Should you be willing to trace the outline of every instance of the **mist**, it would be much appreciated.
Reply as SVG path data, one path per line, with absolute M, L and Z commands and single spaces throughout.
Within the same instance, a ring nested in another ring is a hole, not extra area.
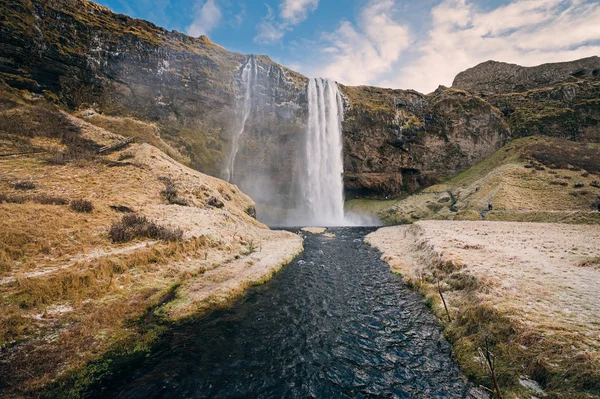
M 231 129 L 229 156 L 223 170 L 223 178 L 236 185 L 256 201 L 258 219 L 271 226 L 300 226 L 313 225 L 338 226 L 379 224 L 377 219 L 344 214 L 344 201 L 342 142 L 343 101 L 336 82 L 322 79 L 310 79 L 300 86 L 291 82 L 284 69 L 258 56 L 250 55 L 234 75 L 235 106 L 234 125 Z

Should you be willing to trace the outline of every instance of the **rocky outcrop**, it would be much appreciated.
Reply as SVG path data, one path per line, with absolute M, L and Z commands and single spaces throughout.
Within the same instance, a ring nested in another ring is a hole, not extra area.
M 506 143 L 510 136 L 509 128 L 503 119 L 500 111 L 482 99 L 463 91 L 441 87 L 433 93 L 426 96 L 414 91 L 383 89 L 364 87 L 341 87 L 347 99 L 346 117 L 343 125 L 344 135 L 345 187 L 350 197 L 379 197 L 396 195 L 401 192 L 413 192 L 436 182 L 482 160 Z
M 455 77 L 452 87 L 482 94 L 503 94 L 521 92 L 525 92 L 529 90 L 543 88 L 567 81 L 576 81 L 582 78 L 593 78 L 600 79 L 600 57 L 595 56 L 574 61 L 545 64 L 533 67 L 524 67 L 519 65 L 493 61 L 487 61 L 460 73 Z
M 547 64 L 534 67 L 526 67 L 494 61 L 488 61 L 458 74 L 452 86 L 477 94 L 501 110 L 515 138 L 536 135 L 543 135 L 579 141 L 600 142 L 600 57 L 596 56 L 570 62 Z

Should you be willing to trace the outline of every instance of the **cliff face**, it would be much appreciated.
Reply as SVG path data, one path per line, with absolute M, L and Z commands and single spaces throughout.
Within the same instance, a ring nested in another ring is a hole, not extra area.
M 574 61 L 557 63 L 552 63 L 531 67 L 525 67 L 514 64 L 494 61 L 487 61 L 458 74 L 455 78 L 452 87 L 484 94 L 506 94 L 544 88 L 570 80 L 575 82 L 582 78 L 600 78 L 600 57 L 595 56 Z
M 351 196 L 368 196 L 373 197 L 390 196 L 403 192 L 413 192 L 436 182 L 482 160 L 506 143 L 510 136 L 510 131 L 499 110 L 480 98 L 463 91 L 441 87 L 435 92 L 426 96 L 414 91 L 383 89 L 368 87 L 342 87 L 343 91 L 349 100 L 344 125 L 345 186 Z
M 235 76 L 248 58 L 244 55 L 230 52 L 212 42 L 206 37 L 194 38 L 175 32 L 169 32 L 150 23 L 115 14 L 105 8 L 83 0 L 62 0 L 48 1 L 26 0 L 8 0 L 0 5 L 0 52 L 2 56 L 0 67 L 1 78 L 11 86 L 56 98 L 72 109 L 92 107 L 106 114 L 125 115 L 157 123 L 163 136 L 190 159 L 193 167 L 207 173 L 218 176 L 222 173 L 223 165 L 229 151 L 230 134 L 236 127 L 236 93 Z M 289 101 L 280 88 L 287 89 L 286 79 L 300 84 L 302 77 L 272 62 L 266 57 L 259 57 L 260 84 L 273 107 L 277 101 Z M 270 107 L 268 120 L 289 120 L 289 113 L 281 112 L 273 113 Z
M 304 164 L 304 145 L 307 115 L 306 85 L 307 78 L 273 62 L 267 56 L 249 56 L 228 51 L 204 37 L 192 38 L 177 32 L 169 32 L 150 23 L 115 14 L 105 8 L 83 0 L 5 0 L 0 5 L 0 83 L 11 89 L 23 89 L 63 105 L 70 110 L 92 108 L 107 116 L 129 116 L 154 125 L 160 138 L 195 169 L 214 176 L 225 177 L 234 148 L 238 148 L 231 180 L 252 196 L 263 209 L 293 207 L 298 195 L 297 177 Z M 592 141 L 599 141 L 600 92 L 598 56 L 577 62 L 530 68 L 492 62 L 486 63 L 459 74 L 453 88 L 441 88 L 428 96 L 412 91 L 340 86 L 345 98 L 344 145 L 345 188 L 349 196 L 384 197 L 417 190 L 478 162 L 499 148 L 511 137 L 540 134 Z M 251 64 L 252 84 L 249 90 L 244 73 Z M 249 108 L 248 118 L 244 117 L 245 103 Z
M 458 74 L 453 83 L 453 87 L 469 91 L 478 95 L 501 110 L 515 138 L 539 134 L 572 140 L 596 142 L 600 141 L 600 57 L 596 56 L 570 62 L 547 64 L 534 67 L 526 67 L 494 61 L 488 61 Z

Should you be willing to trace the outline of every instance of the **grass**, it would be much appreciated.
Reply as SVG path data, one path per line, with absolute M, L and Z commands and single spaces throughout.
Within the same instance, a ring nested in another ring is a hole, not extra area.
M 172 147 L 160 137 L 158 126 L 128 117 L 115 117 L 95 114 L 84 119 L 97 126 L 117 134 L 127 137 L 135 137 L 158 148 L 165 153 L 174 159 L 185 164 L 189 164 L 190 160 L 185 158 L 181 153 Z M 129 159 L 127 151 L 119 157 L 119 161 Z
M 101 219 L 86 220 L 85 216 L 81 214 L 70 212 L 67 208 L 30 203 L 20 204 L 4 204 L 0 206 L 0 258 L 8 259 L 13 271 L 24 271 L 33 268 L 47 256 L 51 256 L 58 261 L 82 251 L 86 247 L 99 244 L 101 240 L 89 229 L 89 222 L 102 224 Z
M 84 159 L 91 159 L 99 147 L 96 143 L 82 137 L 80 129 L 69 121 L 59 110 L 56 106 L 44 102 L 39 105 L 23 107 L 8 110 L 3 112 L 0 118 L 0 131 L 21 137 L 25 140 L 31 141 L 32 138 L 41 137 L 59 139 L 66 149 L 62 150 L 51 150 L 51 157 L 47 160 L 52 164 L 65 164 L 71 160 Z
M 435 263 L 417 278 L 404 277 L 408 284 L 422 293 L 444 326 L 446 336 L 453 345 L 459 364 L 471 382 L 493 388 L 491 375 L 487 366 L 482 360 L 482 351 L 485 346 L 483 337 L 487 337 L 496 365 L 496 374 L 504 397 L 508 397 L 525 395 L 527 391 L 519 384 L 519 380 L 524 374 L 539 382 L 551 398 L 590 398 L 600 394 L 600 359 L 596 356 L 586 356 L 585 350 L 577 336 L 556 329 L 553 334 L 543 334 L 522 324 L 480 299 L 478 293 L 486 291 L 486 283 L 471 275 L 452 267 L 448 267 L 438 263 Z M 452 295 L 452 321 L 448 321 L 437 290 L 437 281 L 441 281 L 445 288 L 445 295 Z M 577 353 L 577 356 L 565 356 L 566 353 Z
M 14 189 L 19 190 L 33 190 L 36 188 L 36 184 L 32 181 L 28 180 L 19 180 L 13 183 L 13 185 Z
M 488 220 L 552 222 L 596 224 L 600 221 L 596 212 L 600 203 L 600 184 L 596 184 L 597 170 L 600 166 L 600 153 L 597 145 L 570 142 L 566 140 L 535 136 L 514 140 L 484 160 L 443 183 L 429 187 L 416 194 L 388 204 L 380 202 L 367 203 L 368 207 L 377 210 L 380 220 L 390 224 L 403 224 L 425 219 L 479 220 L 481 211 L 487 211 L 488 204 L 492 203 L 494 211 L 490 213 L 483 212 L 483 217 Z M 453 198 L 447 199 L 448 192 L 452 193 Z
M 4 203 L 19 204 L 32 203 L 46 205 L 65 205 L 69 204 L 69 200 L 63 197 L 44 194 L 40 194 L 28 196 L 14 195 L 8 194 L 0 194 L 0 204 Z
M 183 198 L 179 197 L 177 188 L 174 182 L 168 177 L 162 177 L 158 179 L 165 183 L 165 189 L 161 191 L 161 195 L 169 204 L 176 205 L 185 206 L 189 206 L 189 203 Z
M 583 170 L 589 173 L 600 173 L 600 150 L 596 147 L 561 139 L 557 139 L 550 141 L 534 143 L 528 147 L 528 152 L 530 157 L 540 163 L 548 167 L 555 169 L 574 169 Z

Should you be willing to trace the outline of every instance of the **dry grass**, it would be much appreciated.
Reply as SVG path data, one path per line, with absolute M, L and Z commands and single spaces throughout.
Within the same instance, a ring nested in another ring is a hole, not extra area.
M 33 190 L 36 188 L 36 184 L 33 181 L 29 180 L 19 180 L 13 183 L 13 185 L 14 189 L 19 190 Z
M 600 151 L 597 147 L 561 139 L 556 139 L 544 142 L 540 142 L 530 145 L 527 149 L 527 156 L 544 165 L 550 168 L 557 169 L 583 170 L 589 173 L 600 173 Z
M 57 107 L 42 102 L 40 105 L 21 107 L 5 111 L 0 114 L 0 131 L 20 137 L 28 143 L 30 147 L 36 148 L 31 145 L 31 139 L 39 137 L 58 139 L 67 148 L 63 150 L 50 149 L 51 156 L 47 159 L 50 164 L 65 164 L 73 160 L 86 159 L 91 159 L 99 147 L 96 143 L 83 137 L 79 128 L 70 122 L 67 117 L 60 113 Z
M 91 246 L 100 244 L 103 240 L 94 234 L 94 230 L 89 228 L 90 222 L 102 224 L 102 218 L 96 218 L 91 221 L 81 214 L 73 213 L 62 207 L 27 203 L 23 204 L 0 204 L 0 257 L 10 260 L 11 270 L 22 271 L 30 270 L 43 265 L 61 262 Z
M 40 391 L 54 387 L 47 397 L 81 397 L 88 385 L 110 372 L 121 362 L 125 364 L 137 355 L 146 355 L 170 319 L 164 308 L 172 295 L 165 299 L 166 292 L 177 293 L 177 298 L 184 302 L 192 294 L 181 286 L 205 281 L 207 272 L 228 277 L 222 284 L 207 287 L 207 297 L 177 310 L 177 319 L 207 309 L 208 299 L 217 289 L 223 298 L 243 292 L 249 281 L 264 281 L 283 261 L 282 250 L 300 247 L 299 238 L 289 232 L 267 237 L 273 242 L 270 248 L 254 237 L 266 228 L 246 213 L 255 206 L 253 202 L 235 187 L 180 165 L 148 144 L 131 144 L 125 152 L 87 157 L 98 147 L 124 139 L 69 115 L 55 114 L 55 108 L 21 105 L 0 110 L 0 154 L 30 149 L 34 150 L 0 158 L 0 281 L 0 386 L 1 396 L 40 396 Z M 131 243 L 113 242 L 108 234 L 113 224 L 123 224 L 122 213 L 132 210 L 149 217 L 141 224 L 125 218 L 126 229 L 133 230 Z M 84 198 L 93 204 L 93 212 L 73 212 L 67 205 L 70 200 Z M 178 198 L 185 198 L 189 206 L 170 206 L 162 191 L 167 189 Z M 35 188 L 25 191 L 14 188 L 17 181 L 35 181 Z M 205 206 L 211 196 L 223 202 L 220 210 Z M 132 160 L 111 168 L 117 157 Z M 243 266 L 231 268 L 234 261 L 242 262 Z M 168 222 L 181 228 L 166 228 Z M 257 258 L 248 266 L 249 256 Z M 59 160 L 48 162 L 49 155 Z
M 165 185 L 165 189 L 161 191 L 161 196 L 170 204 L 174 205 L 187 206 L 189 205 L 188 201 L 180 197 L 179 197 L 177 188 L 174 182 L 168 177 L 163 177 L 159 178 Z
M 476 222 L 435 222 L 429 221 L 410 226 L 382 229 L 368 236 L 367 241 L 381 250 L 393 270 L 402 274 L 406 282 L 422 292 L 446 328 L 446 335 L 453 344 L 462 369 L 472 381 L 492 388 L 491 376 L 481 354 L 486 336 L 496 360 L 496 373 L 505 397 L 528 397 L 536 392 L 529 392 L 518 381 L 526 377 L 537 381 L 550 398 L 592 398 L 600 394 L 600 324 L 596 323 L 600 316 L 595 305 L 599 270 L 596 266 L 598 231 L 590 226 L 570 226 Z M 442 288 L 453 320 L 448 321 L 438 293 L 438 283 Z M 583 254 L 589 255 L 580 261 Z
M 161 138 L 158 129 L 156 125 L 130 118 L 122 117 L 114 117 L 96 114 L 85 118 L 85 120 L 97 126 L 105 129 L 111 132 L 127 137 L 135 137 L 158 148 L 165 153 L 177 161 L 189 164 L 189 160 L 182 156 L 181 153 L 172 147 Z
M 424 219 L 478 220 L 481 215 L 489 220 L 523 220 L 573 223 L 580 219 L 586 223 L 597 223 L 600 219 L 589 213 L 597 210 L 600 202 L 600 191 L 595 183 L 597 177 L 594 173 L 600 162 L 600 154 L 595 146 L 549 138 L 529 137 L 515 140 L 485 160 L 444 183 L 427 188 L 423 192 L 404 199 L 379 212 L 380 219 L 392 224 L 411 223 Z M 487 214 L 488 204 L 493 204 L 493 212 Z M 454 197 L 455 201 L 450 200 L 449 192 Z M 560 169 L 551 169 L 542 165 L 555 167 Z M 573 212 L 577 212 L 579 216 L 573 217 Z M 586 167 L 590 172 L 581 172 Z M 559 150 L 564 145 L 565 151 Z

